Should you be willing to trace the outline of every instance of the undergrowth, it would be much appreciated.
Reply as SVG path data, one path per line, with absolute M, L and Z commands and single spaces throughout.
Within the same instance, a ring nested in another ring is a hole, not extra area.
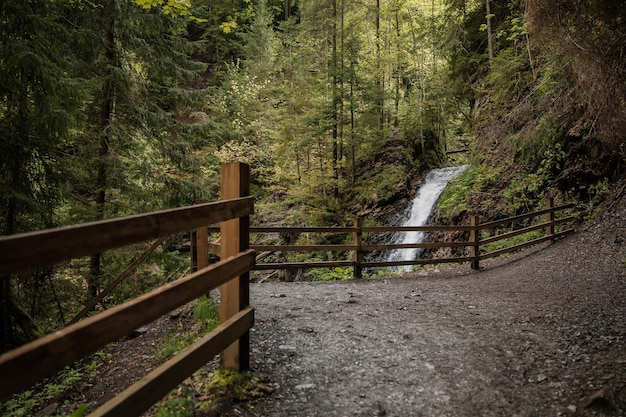
M 88 380 L 96 377 L 98 369 L 112 358 L 110 354 L 99 352 L 90 357 L 64 369 L 51 378 L 42 381 L 30 389 L 14 395 L 0 404 L 0 417 L 20 417 L 32 416 L 46 405 L 52 402 L 60 402 L 74 390 L 81 381 Z M 197 300 L 194 306 L 192 316 L 197 323 L 189 332 L 183 332 L 181 328 L 173 335 L 165 339 L 155 352 L 154 361 L 160 363 L 177 354 L 219 325 L 219 312 L 210 297 L 204 296 Z M 163 417 L 181 417 L 194 415 L 195 405 L 185 398 L 179 397 L 163 404 L 163 407 L 158 409 L 155 415 Z M 84 415 L 86 408 L 86 404 L 79 404 L 69 417 L 80 417 Z M 64 410 L 75 406 L 68 403 L 63 405 Z
M 159 404 L 155 417 L 190 417 L 199 415 L 207 417 L 215 417 L 223 415 L 224 411 L 232 408 L 233 404 L 242 403 L 254 398 L 271 394 L 274 389 L 264 378 L 251 372 L 238 372 L 230 370 L 218 370 L 214 372 L 209 372 L 204 369 L 200 369 L 184 382 L 181 387 L 171 392 L 168 397 Z
M 187 332 L 183 331 L 182 327 L 176 332 L 164 339 L 155 352 L 154 358 L 154 362 L 158 364 L 163 362 L 179 353 L 191 345 L 201 337 L 215 329 L 220 324 L 219 310 L 215 305 L 212 299 L 206 295 L 197 299 L 193 311 L 193 318 L 199 323 Z
M 490 243 L 481 246 L 481 253 L 486 254 L 525 243 L 529 241 L 543 237 L 545 234 L 545 230 L 535 230 L 530 232 L 515 236 Z M 482 238 L 486 238 L 489 236 L 486 235 Z
M 353 267 L 335 267 L 333 268 L 316 268 L 309 271 L 308 274 L 312 279 L 314 281 L 339 281 L 349 279 L 353 277 Z
M 31 416 L 51 401 L 58 400 L 76 388 L 78 383 L 83 380 L 96 377 L 98 368 L 110 359 L 111 355 L 103 352 L 97 352 L 89 358 L 78 362 L 72 366 L 66 367 L 54 376 L 44 380 L 37 384 L 33 387 L 18 394 L 12 396 L 0 404 L 0 412 L 2 417 L 14 417 Z M 77 408 L 70 415 L 70 417 L 78 417 L 83 416 L 86 404 L 79 404 Z

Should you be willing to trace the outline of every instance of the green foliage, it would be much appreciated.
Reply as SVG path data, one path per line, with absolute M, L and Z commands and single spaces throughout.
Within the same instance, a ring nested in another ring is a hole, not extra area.
M 549 172 L 554 173 L 560 171 L 563 162 L 566 156 L 565 149 L 567 138 L 565 130 L 566 126 L 562 125 L 557 121 L 542 117 L 540 119 L 536 130 L 532 136 L 525 136 L 513 135 L 507 138 L 507 144 L 516 151 L 519 159 L 525 169 L 529 171 L 542 170 L 544 174 Z
M 457 219 L 467 213 L 489 213 L 489 218 L 511 215 L 531 210 L 544 204 L 547 192 L 561 168 L 565 155 L 560 144 L 556 144 L 543 152 L 537 168 L 530 172 L 523 169 L 504 178 L 505 173 L 502 168 L 494 168 L 485 163 L 473 164 L 443 191 L 437 206 L 439 215 L 445 219 Z
M 508 29 L 502 29 L 496 36 L 498 39 L 503 37 L 508 41 L 517 41 L 529 34 L 527 25 L 522 18 L 516 17 L 511 19 L 510 26 Z
M 62 2 L 34 1 L 2 3 L 0 15 L 0 117 L 0 234 L 10 234 L 35 230 L 39 228 L 52 227 L 58 224 L 53 211 L 64 199 L 73 174 L 68 171 L 62 151 L 71 145 L 71 132 L 81 122 L 80 99 L 86 83 L 74 73 L 68 73 L 68 68 L 73 67 L 77 61 L 71 50 L 71 35 L 66 25 L 55 17 L 65 14 L 67 8 Z
M 158 344 L 155 353 L 153 360 L 155 364 L 160 364 L 175 356 L 195 341 L 196 337 L 188 333 L 184 334 L 178 332 L 171 335 L 169 335 Z
M 189 258 L 176 251 L 167 250 L 167 243 L 164 243 L 158 248 L 141 263 L 133 274 L 120 283 L 113 292 L 109 300 L 115 304 L 119 304 L 156 288 L 174 279 L 180 278 L 189 267 Z M 131 265 L 134 260 L 147 245 L 135 246 L 108 251 L 103 256 L 103 265 L 102 272 L 104 283 L 114 280 Z
M 527 175 L 520 176 L 513 178 L 507 187 L 499 193 L 510 202 L 511 213 L 517 213 L 523 211 L 528 211 L 535 206 L 539 199 L 542 199 L 545 191 L 544 185 L 544 178 L 542 178 L 536 174 L 532 173 Z
M 592 219 L 601 212 L 600 205 L 605 199 L 611 195 L 612 191 L 609 180 L 606 177 L 591 185 L 584 190 L 576 190 L 579 191 L 586 191 L 587 201 L 580 204 L 580 209 L 586 212 L 586 216 L 588 219 Z
M 481 245 L 481 254 L 485 254 L 510 247 L 527 242 L 531 240 L 539 238 L 544 236 L 545 232 L 542 230 L 536 230 L 530 232 L 515 236 L 510 238 L 504 239 L 484 245 Z M 485 238 L 489 236 L 483 236 Z
M 180 417 L 200 415 L 205 416 L 215 416 L 224 415 L 233 410 L 233 403 L 245 401 L 249 399 L 274 390 L 263 383 L 264 379 L 260 376 L 251 372 L 244 372 L 240 373 L 229 370 L 218 370 L 214 372 L 209 372 L 201 368 L 176 390 L 172 391 L 167 399 L 158 404 L 156 416 L 167 417 Z
M 493 61 L 491 69 L 484 79 L 489 92 L 489 97 L 492 111 L 502 112 L 518 104 L 527 90 L 530 79 L 531 73 L 524 70 L 527 68 L 526 57 L 523 55 L 519 55 L 517 51 L 511 48 L 507 48 L 499 52 Z
M 191 8 L 191 0 L 131 0 L 133 1 L 145 9 L 148 9 L 159 6 L 162 7 L 163 13 L 168 15 L 179 16 L 186 16 L 190 14 Z
M 205 295 L 196 300 L 193 312 L 193 318 L 198 321 L 204 323 L 205 329 L 207 333 L 215 329 L 219 325 L 220 321 L 220 313 L 213 300 L 213 299 Z
M 381 168 L 380 172 L 374 172 L 374 175 L 367 175 L 367 177 L 360 181 L 355 190 L 355 198 L 361 206 L 374 206 L 390 200 L 406 182 L 407 172 L 400 166 L 392 165 L 388 165 Z
M 219 370 L 214 373 L 209 385 L 205 388 L 204 397 L 210 398 L 197 404 L 197 409 L 203 413 L 219 413 L 225 403 L 236 401 L 243 401 L 250 398 L 250 392 L 258 381 L 251 372 L 238 372 L 230 370 Z
M 545 200 L 546 192 L 549 188 L 556 175 L 560 172 L 562 163 L 566 155 L 561 145 L 557 143 L 543 152 L 543 158 L 539 163 L 539 167 L 533 172 L 526 173 L 525 170 L 520 171 L 499 194 L 508 202 L 512 213 L 516 213 L 524 211 L 530 211 L 532 208 L 537 207 Z
M 440 216 L 447 219 L 456 219 L 472 210 L 488 207 L 493 204 L 494 195 L 493 191 L 501 178 L 502 172 L 500 169 L 491 167 L 483 163 L 473 164 L 446 187 L 438 200 L 437 207 Z M 476 196 L 480 196 L 479 200 L 480 207 L 475 207 L 471 206 L 472 200 Z
M 153 415 L 156 417 L 192 417 L 196 415 L 195 410 L 195 405 L 192 399 L 188 395 L 170 398 L 160 403 L 157 412 Z
M 3 417 L 12 417 L 31 416 L 37 410 L 60 397 L 65 393 L 76 388 L 76 383 L 86 378 L 91 378 L 95 377 L 99 366 L 104 362 L 109 360 L 110 355 L 99 352 L 88 359 L 77 363 L 71 367 L 67 367 L 60 371 L 55 376 L 41 382 L 32 388 L 12 396 L 0 404 L 0 415 Z M 86 404 L 80 404 L 70 417 L 80 417 L 85 413 Z
M 311 269 L 306 275 L 311 276 L 313 281 L 340 281 L 353 278 L 353 267 L 336 267 L 334 268 L 321 268 Z
M 154 362 L 159 364 L 176 355 L 191 345 L 204 335 L 215 329 L 219 324 L 219 312 L 212 299 L 206 296 L 202 296 L 196 300 L 193 311 L 193 318 L 199 322 L 201 326 L 194 326 L 190 331 L 184 331 L 180 325 L 178 331 L 166 337 L 157 347 L 154 357 Z
M 69 416 L 70 417 L 83 417 L 85 414 L 87 406 L 87 405 L 83 403 L 79 405 L 77 409 L 72 412 Z

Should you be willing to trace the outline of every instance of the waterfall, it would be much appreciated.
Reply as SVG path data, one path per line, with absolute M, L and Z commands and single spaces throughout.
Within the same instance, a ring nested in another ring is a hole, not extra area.
M 439 197 L 449 181 L 462 173 L 469 165 L 463 165 L 461 166 L 449 167 L 432 170 L 426 176 L 424 183 L 420 188 L 416 196 L 408 208 L 406 218 L 402 226 L 422 226 L 426 224 Z M 413 249 L 400 249 L 392 251 L 387 258 L 388 261 L 413 260 L 419 256 L 421 250 L 417 248 Z M 421 243 L 425 237 L 425 232 L 418 232 L 412 231 L 398 233 L 393 243 L 400 243 L 404 244 L 415 243 Z M 404 271 L 410 271 L 412 266 L 400 266 L 397 270 Z

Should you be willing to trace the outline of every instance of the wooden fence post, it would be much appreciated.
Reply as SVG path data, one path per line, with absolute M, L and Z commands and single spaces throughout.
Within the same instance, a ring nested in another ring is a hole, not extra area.
M 220 287 L 221 302 L 220 307 L 220 319 L 222 323 L 249 305 L 249 272 L 233 279 Z M 249 248 L 249 216 L 225 221 L 220 224 L 221 239 L 220 244 L 220 258 L 224 260 Z M 245 164 L 237 162 L 221 165 L 221 200 L 243 197 L 249 195 L 249 167 Z M 249 332 L 224 350 L 221 355 L 221 368 L 243 371 L 249 368 Z
M 354 252 L 354 258 L 355 263 L 354 268 L 354 278 L 362 278 L 362 267 L 361 265 L 363 261 L 362 240 L 362 219 L 356 218 L 354 221 L 353 225 L 355 229 L 353 243 L 357 247 Z
M 546 222 L 549 223 L 546 227 L 546 235 L 549 236 L 553 236 L 555 232 L 554 219 L 554 213 L 555 212 L 551 211 L 546 214 Z M 554 199 L 555 198 L 552 197 L 548 198 L 546 204 L 546 208 L 550 209 L 554 208 Z M 553 238 L 549 240 L 554 243 L 554 238 Z
M 190 233 L 190 251 L 191 271 L 192 273 L 197 271 L 198 270 L 197 263 L 197 241 L 196 230 L 191 230 Z
M 479 269 L 480 243 L 480 231 L 478 227 L 479 223 L 479 219 L 477 215 L 473 215 L 470 219 L 470 224 L 473 228 L 470 232 L 470 244 L 471 242 L 470 251 L 470 255 L 473 259 L 471 262 L 471 268 L 475 270 Z
M 196 229 L 191 232 L 191 252 L 192 272 L 196 272 L 196 271 L 206 267 L 209 265 L 208 258 L 208 234 L 207 225 Z M 195 202 L 198 204 L 206 203 L 209 201 L 203 200 L 199 200 Z

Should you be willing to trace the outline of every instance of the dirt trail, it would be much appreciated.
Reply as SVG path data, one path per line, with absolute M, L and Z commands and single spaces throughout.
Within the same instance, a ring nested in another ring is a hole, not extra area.
M 277 389 L 272 396 L 235 408 L 231 415 L 288 416 L 557 416 L 626 415 L 626 280 L 623 262 L 626 245 L 626 210 L 607 212 L 601 222 L 547 247 L 473 273 L 468 266 L 416 272 L 402 277 L 334 283 L 278 283 L 254 285 L 251 292 L 257 319 L 251 338 L 253 368 L 269 377 Z

